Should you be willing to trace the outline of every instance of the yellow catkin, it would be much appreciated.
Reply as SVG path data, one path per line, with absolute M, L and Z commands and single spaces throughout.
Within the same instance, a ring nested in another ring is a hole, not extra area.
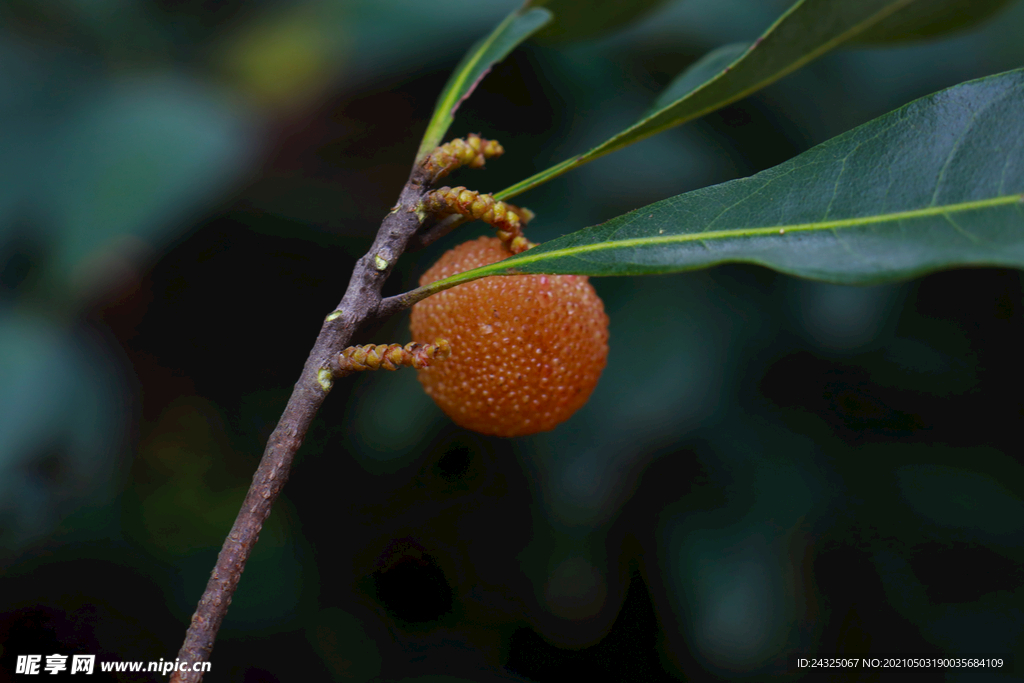
M 518 253 L 534 245 L 527 241 L 522 231 L 522 225 L 532 219 L 534 215 L 529 209 L 514 206 L 503 201 L 497 200 L 491 195 L 460 187 L 443 187 L 428 193 L 424 199 L 424 209 L 431 213 L 443 215 L 450 214 L 459 214 L 472 219 L 481 220 L 497 228 L 497 235 L 505 249 L 513 253 Z
M 498 157 L 504 153 L 504 149 L 498 141 L 485 139 L 476 134 L 469 134 L 465 139 L 457 138 L 436 148 L 423 163 L 424 168 L 432 174 L 435 181 L 463 166 L 474 168 L 483 168 L 487 159 Z
M 399 344 L 351 346 L 343 350 L 335 360 L 334 369 L 336 374 L 349 371 L 361 371 L 383 369 L 394 371 L 400 366 L 408 366 L 418 369 L 429 367 L 434 361 L 442 361 L 449 357 L 451 348 L 447 340 L 438 337 L 433 344 L 423 344 L 412 342 L 403 346 Z

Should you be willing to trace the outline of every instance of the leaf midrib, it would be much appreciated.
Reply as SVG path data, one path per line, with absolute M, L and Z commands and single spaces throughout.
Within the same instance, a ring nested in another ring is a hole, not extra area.
M 554 257 L 572 256 L 606 250 L 675 243 L 698 242 L 707 240 L 761 236 L 774 234 L 783 236 L 787 233 L 830 230 L 971 211 L 1016 203 L 1024 201 L 1024 194 L 1014 194 L 979 200 L 892 213 L 808 223 L 747 228 L 738 228 L 672 235 L 656 236 L 604 241 L 592 244 L 564 248 L 532 255 L 526 254 L 485 267 L 495 270 L 500 270 L 517 265 L 524 265 L 550 259 Z

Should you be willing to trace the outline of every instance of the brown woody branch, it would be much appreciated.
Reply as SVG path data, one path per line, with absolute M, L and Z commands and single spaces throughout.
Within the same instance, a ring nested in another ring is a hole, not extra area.
M 353 372 L 331 364 L 356 336 L 365 333 L 412 302 L 402 305 L 392 301 L 382 307 L 382 288 L 396 261 L 409 247 L 413 239 L 418 247 L 441 236 L 440 230 L 429 236 L 417 235 L 426 217 L 422 209 L 422 201 L 433 179 L 432 174 L 417 164 L 401 193 L 398 205 L 385 217 L 369 252 L 357 262 L 344 297 L 334 312 L 327 316 L 279 422 L 271 435 L 244 502 L 226 539 L 178 654 L 179 660 L 191 664 L 208 661 L 218 631 L 260 531 L 288 477 L 293 460 L 317 411 L 329 392 L 333 379 Z M 199 683 L 203 673 L 180 671 L 171 676 L 171 683 Z

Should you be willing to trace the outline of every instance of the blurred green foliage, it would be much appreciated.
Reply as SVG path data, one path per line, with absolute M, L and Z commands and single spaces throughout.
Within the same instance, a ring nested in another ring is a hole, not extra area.
M 1024 475 L 1019 458 L 1024 301 L 1019 273 L 994 270 L 939 274 L 915 283 L 860 289 L 797 281 L 746 266 L 679 276 L 596 281 L 612 320 L 610 365 L 590 403 L 558 431 L 511 443 L 455 430 L 418 388 L 414 373 L 362 377 L 337 388 L 318 419 L 243 579 L 213 656 L 214 674 L 222 680 L 396 679 L 442 673 L 477 681 L 609 676 L 622 680 L 785 678 L 787 652 L 992 651 L 1023 654 Z M 7 0 L 0 10 L 0 420 L 0 671 L 9 671 L 15 654 L 91 652 L 109 660 L 172 658 L 266 441 L 319 327 L 404 180 L 437 95 L 463 51 L 520 3 L 470 0 L 271 0 L 213 3 L 196 0 Z M 1024 4 L 1013 1 L 997 19 L 941 40 L 862 46 L 831 54 L 737 105 L 581 168 L 521 198 L 538 215 L 530 237 L 540 242 L 667 196 L 762 170 L 923 94 L 1021 64 Z M 501 140 L 509 152 L 483 173 L 458 179 L 495 190 L 600 142 L 638 117 L 673 76 L 715 47 L 756 37 L 785 7 L 785 2 L 687 0 L 664 4 L 603 39 L 526 46 L 498 65 L 460 110 L 450 136 L 476 131 Z M 451 239 L 402 260 L 389 288 L 407 290 Z M 404 320 L 393 320 L 378 333 L 381 341 L 407 340 Z

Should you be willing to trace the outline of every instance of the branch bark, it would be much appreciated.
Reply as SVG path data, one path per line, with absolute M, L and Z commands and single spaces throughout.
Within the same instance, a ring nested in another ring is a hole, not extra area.
M 218 632 L 260 531 L 287 479 L 295 456 L 316 413 L 326 397 L 336 376 L 331 375 L 331 361 L 356 337 L 405 307 L 394 302 L 382 307 L 381 290 L 398 258 L 408 249 L 415 237 L 417 247 L 425 243 L 417 234 L 425 218 L 419 207 L 432 179 L 420 165 L 416 165 L 401 193 L 398 205 L 385 217 L 369 252 L 357 262 L 345 294 L 335 311 L 327 316 L 277 426 L 271 435 L 244 502 L 223 545 L 210 578 L 193 616 L 178 657 L 190 671 L 175 671 L 170 683 L 199 683 L 203 673 L 191 671 L 192 665 L 209 659 Z

